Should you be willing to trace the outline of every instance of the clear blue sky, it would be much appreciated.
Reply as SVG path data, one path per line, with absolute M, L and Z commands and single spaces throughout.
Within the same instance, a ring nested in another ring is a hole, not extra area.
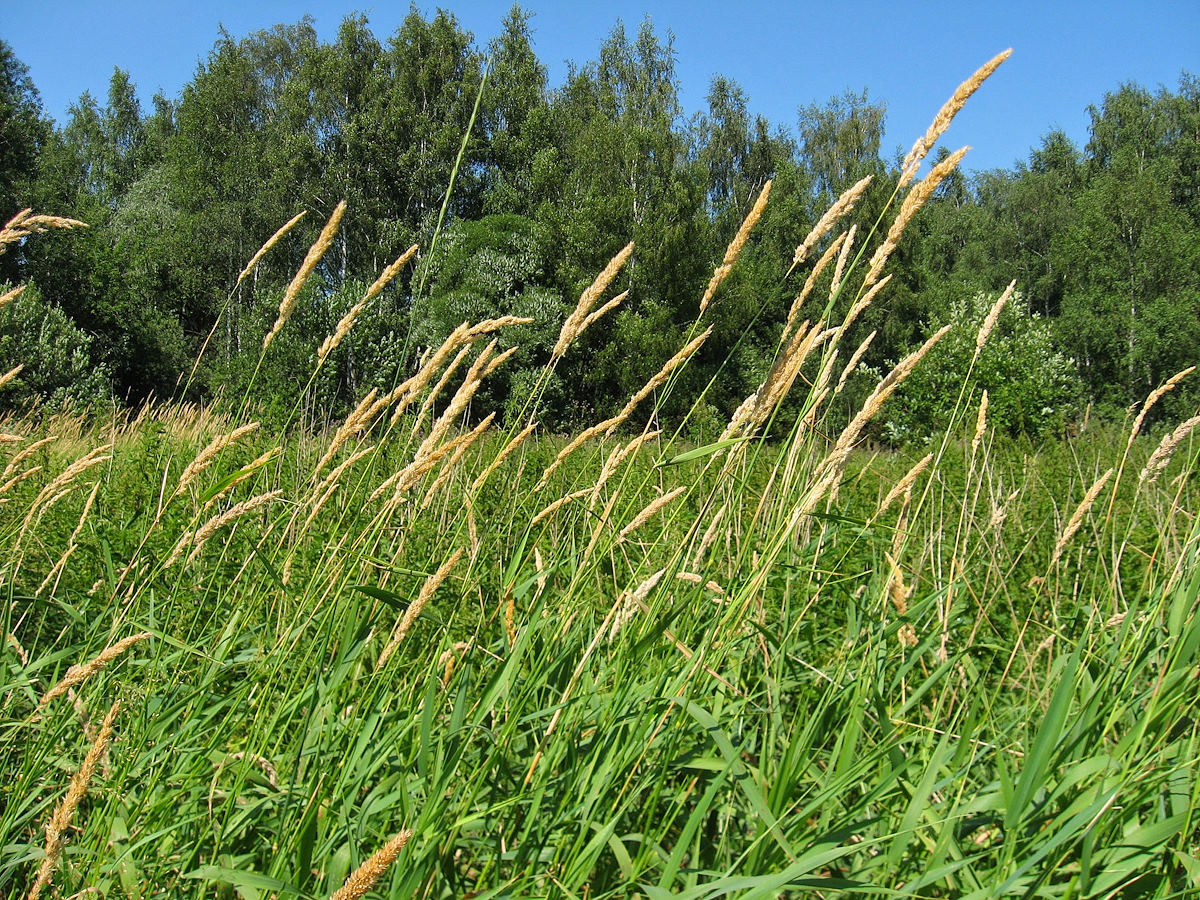
M 682 101 L 686 115 L 702 109 L 710 80 L 718 72 L 737 81 L 748 94 L 752 110 L 794 130 L 797 106 L 823 101 L 848 89 L 869 88 L 871 98 L 888 102 L 886 152 L 911 144 L 956 85 L 993 54 L 1011 45 L 1015 53 L 968 105 L 944 140 L 948 145 L 973 145 L 964 167 L 982 170 L 1024 160 L 1046 131 L 1061 127 L 1080 145 L 1087 141 L 1088 107 L 1126 81 L 1176 89 L 1181 71 L 1200 76 L 1200 2 L 1196 0 L 1128 2 L 905 2 L 860 0 L 809 2 L 633 0 L 587 3 L 528 0 L 521 5 L 533 12 L 534 50 L 549 69 L 552 86 L 561 84 L 568 61 L 591 61 L 619 18 L 632 32 L 647 14 L 660 34 L 674 33 Z M 335 0 L 196 0 L 178 3 L 160 0 L 0 0 L 0 35 L 29 67 L 49 115 L 64 124 L 69 104 L 86 89 L 103 99 L 114 65 L 129 70 L 145 105 L 157 90 L 175 98 L 211 50 L 221 24 L 237 37 L 312 13 L 321 39 L 332 40 L 344 15 L 364 11 L 377 37 L 384 41 L 408 12 L 407 2 L 360 4 Z M 512 0 L 448 0 L 444 4 L 483 47 L 495 33 Z M 417 7 L 429 16 L 436 4 L 420 2 Z

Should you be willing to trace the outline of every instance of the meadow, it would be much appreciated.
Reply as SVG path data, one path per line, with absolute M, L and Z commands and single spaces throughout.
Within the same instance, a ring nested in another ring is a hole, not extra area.
M 872 448 L 871 423 L 947 330 L 939 331 L 882 377 L 850 416 L 832 412 L 862 353 L 841 337 L 887 282 L 886 265 L 907 223 L 962 158 L 952 153 L 917 180 L 921 161 L 988 70 L 958 90 L 907 159 L 879 249 L 868 259 L 837 226 L 865 185 L 849 189 L 797 248 L 795 263 L 812 269 L 780 335 L 775 364 L 718 436 L 701 443 L 656 415 L 709 334 L 704 320 L 770 197 L 768 182 L 713 275 L 688 338 L 619 413 L 573 435 L 546 434 L 528 415 L 488 416 L 471 402 L 508 357 L 494 341 L 517 317 L 464 323 L 389 392 L 371 390 L 345 419 L 324 430 L 261 425 L 252 396 L 214 408 L 167 402 L 113 414 L 29 411 L 0 419 L 0 629 L 0 886 L 11 897 L 722 897 L 1195 897 L 1200 889 L 1200 732 L 1200 577 L 1194 418 L 1165 433 L 1142 433 L 1153 408 L 1192 372 L 1184 369 L 1118 422 L 1089 422 L 1036 446 L 996 431 L 968 364 L 949 427 L 919 449 Z M 609 296 L 632 245 L 602 271 L 562 326 L 544 377 L 623 296 Z M 337 230 L 340 206 L 306 258 L 262 343 L 264 356 Z M 409 259 L 391 265 L 313 356 L 318 369 L 369 301 Z M 11 242 L 77 223 L 27 214 L 5 227 Z M 973 338 L 978 356 L 1012 291 L 999 295 Z

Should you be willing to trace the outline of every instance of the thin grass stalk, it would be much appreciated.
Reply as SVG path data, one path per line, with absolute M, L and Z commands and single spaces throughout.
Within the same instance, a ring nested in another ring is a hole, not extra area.
M 491 58 L 487 57 L 485 61 L 481 78 L 471 113 L 457 154 L 447 182 L 447 187 L 442 199 L 436 224 L 430 240 L 430 256 L 434 254 L 442 232 L 446 215 L 460 169 L 465 158 L 491 71 Z M 420 279 L 413 293 L 411 311 L 405 344 L 401 356 L 402 360 L 407 361 L 411 345 L 413 331 L 412 322 L 417 319 L 420 301 L 424 296 L 428 275 L 428 268 L 421 271 Z

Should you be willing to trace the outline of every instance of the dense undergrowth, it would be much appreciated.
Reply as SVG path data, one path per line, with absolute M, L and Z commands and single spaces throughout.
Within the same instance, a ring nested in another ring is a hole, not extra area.
M 345 422 L 319 435 L 257 427 L 250 399 L 231 413 L 165 403 L 130 417 L 19 414 L 0 421 L 0 591 L 4 597 L 0 667 L 0 881 L 8 895 L 192 896 L 589 897 L 1189 897 L 1200 883 L 1197 809 L 1200 539 L 1189 423 L 1158 441 L 1138 434 L 1158 391 L 1121 428 L 1094 425 L 1037 448 L 995 435 L 968 361 L 944 435 L 912 455 L 862 447 L 865 428 L 944 331 L 895 367 L 845 420 L 829 415 L 854 349 L 839 346 L 847 321 L 825 321 L 838 296 L 869 302 L 888 254 L 860 261 L 842 236 L 815 266 L 834 272 L 825 311 L 810 298 L 782 328 L 776 365 L 715 441 L 698 446 L 661 427 L 655 414 L 706 337 L 704 316 L 756 217 L 752 211 L 705 297 L 688 341 L 619 415 L 575 436 L 547 437 L 512 410 L 503 429 L 467 410 L 504 355 L 491 340 L 516 320 L 464 324 L 391 393 L 369 392 Z M 563 325 L 547 373 L 589 324 L 623 259 L 618 255 Z M 900 199 L 887 244 L 956 162 L 951 157 Z M 978 352 L 1007 299 L 1001 296 L 975 336 Z

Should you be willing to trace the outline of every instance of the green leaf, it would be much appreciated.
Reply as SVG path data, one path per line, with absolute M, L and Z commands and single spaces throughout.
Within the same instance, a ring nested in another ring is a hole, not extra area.
M 291 885 L 260 873 L 243 871 L 215 865 L 205 865 L 183 875 L 186 878 L 221 882 L 239 888 L 247 888 L 280 892 L 302 897 L 312 896 Z
M 1058 744 L 1070 705 L 1075 692 L 1079 659 L 1077 654 L 1070 654 L 1060 666 L 1056 666 L 1057 686 L 1041 725 L 1024 760 L 1024 766 L 1005 815 L 1005 832 L 1012 832 L 1016 829 L 1034 794 L 1044 784 L 1049 763 Z
M 712 455 L 728 447 L 751 440 L 754 436 L 745 436 L 729 439 L 690 450 L 680 454 L 668 460 L 656 462 L 656 467 L 667 467 L 681 464 Z

